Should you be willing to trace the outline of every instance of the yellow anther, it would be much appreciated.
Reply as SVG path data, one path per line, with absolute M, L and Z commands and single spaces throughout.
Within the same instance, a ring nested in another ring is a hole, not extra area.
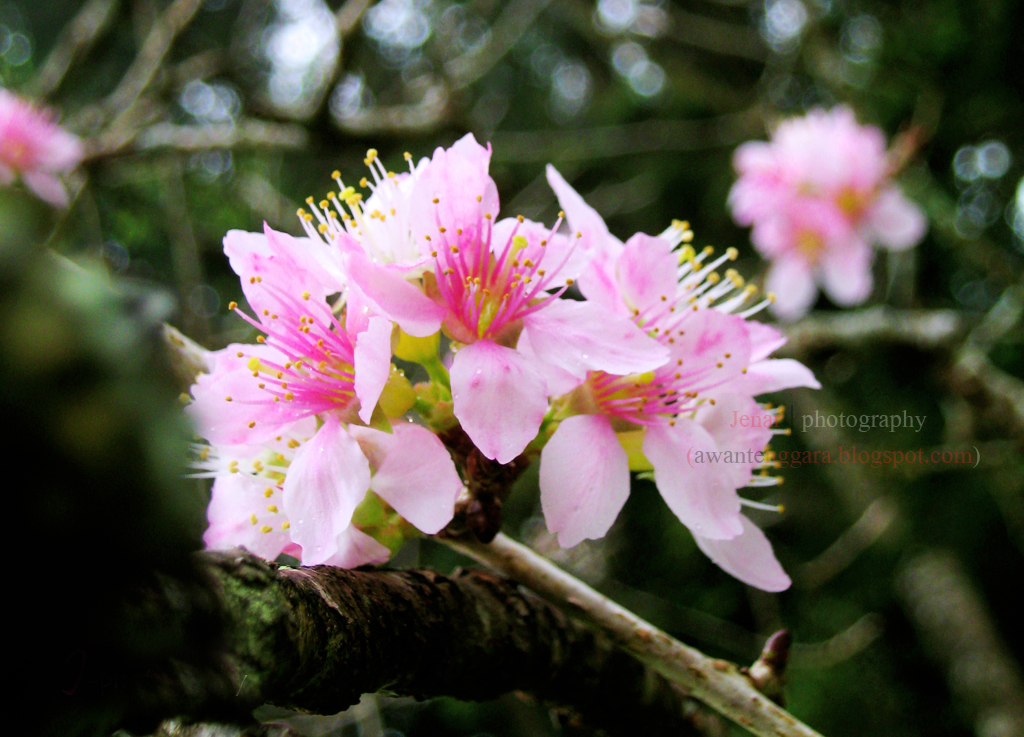
M 738 251 L 735 247 L 731 247 L 727 249 L 726 253 L 730 261 L 731 260 L 736 260 L 738 257 Z
M 317 229 L 320 234 L 325 234 L 328 230 L 328 228 L 327 224 L 323 223 L 319 224 Z
M 264 496 L 269 499 L 273 494 L 273 490 L 271 487 L 267 487 L 264 492 Z
M 368 180 L 366 177 L 362 177 L 359 181 L 359 186 L 364 188 L 368 187 Z
M 266 342 L 266 340 L 264 336 L 261 335 L 256 337 L 257 342 L 262 344 Z
M 296 440 L 294 439 L 290 439 L 287 444 L 289 448 L 293 449 L 299 447 L 300 443 Z
M 254 428 L 256 424 L 255 421 L 251 421 L 247 424 L 250 429 Z
M 307 204 L 313 205 L 315 200 L 312 196 L 308 196 L 305 201 L 307 202 Z
M 290 528 L 290 522 L 286 521 L 284 523 L 283 521 L 282 526 L 281 526 L 283 530 L 286 530 Z
M 229 402 L 232 401 L 232 397 L 230 396 L 226 396 L 224 400 Z
M 229 311 L 231 311 L 235 310 L 238 306 L 237 302 L 233 301 L 230 301 L 228 307 Z
M 333 179 L 340 179 L 341 175 L 340 170 L 336 170 L 332 172 L 331 177 Z
M 269 505 L 265 508 L 269 511 L 273 513 L 278 513 L 278 509 L 276 505 Z
M 284 396 L 284 397 L 286 401 L 290 401 L 294 399 L 294 397 L 293 393 L 289 392 L 287 392 Z
M 271 532 L 273 528 L 268 525 L 264 525 L 260 527 L 260 532 L 265 534 Z
M 409 152 L 404 152 L 403 156 L 406 161 L 410 161 L 412 158 L 412 154 Z
M 258 521 L 256 516 L 255 514 L 251 514 L 250 519 L 249 517 L 251 525 L 256 525 Z
M 302 298 L 305 300 L 309 299 L 311 295 L 308 291 L 304 291 L 302 294 Z

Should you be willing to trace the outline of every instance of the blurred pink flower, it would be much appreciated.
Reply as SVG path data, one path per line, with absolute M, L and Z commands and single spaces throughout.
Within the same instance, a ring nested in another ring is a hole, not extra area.
M 874 126 L 859 126 L 852 110 L 843 106 L 828 111 L 816 110 L 803 117 L 781 122 L 769 142 L 748 142 L 737 149 L 733 162 L 740 176 L 729 193 L 729 204 L 737 224 L 754 227 L 750 238 L 760 253 L 772 262 L 765 286 L 778 297 L 771 310 L 788 321 L 800 317 L 812 306 L 820 286 L 838 306 L 853 306 L 866 300 L 872 289 L 873 244 L 891 250 L 905 250 L 922 240 L 928 224 L 920 207 L 908 200 L 891 180 L 892 173 L 883 132 Z
M 767 300 L 736 313 L 753 294 L 731 270 L 721 280 L 716 269 L 736 255 L 731 251 L 709 262 L 709 250 L 697 255 L 688 247 L 676 251 L 686 229 L 675 225 L 660 237 L 637 234 L 624 244 L 610 235 L 600 218 L 551 167 L 548 176 L 572 224 L 590 239 L 597 254 L 580 278 L 582 293 L 611 312 L 627 316 L 666 347 L 670 361 L 644 374 L 594 371 L 562 401 L 561 422 L 542 452 L 540 472 L 541 500 L 548 526 L 564 548 L 606 534 L 630 494 L 629 469 L 652 471 L 657 488 L 673 512 L 692 531 L 704 553 L 733 576 L 762 589 L 781 590 L 790 584 L 763 534 L 740 513 L 743 505 L 759 506 L 740 498 L 737 488 L 776 483 L 773 477 L 752 474 L 770 464 L 753 457 L 770 441 L 777 414 L 754 401 L 756 394 L 794 386 L 819 386 L 810 371 L 797 361 L 766 358 L 784 341 L 775 329 L 745 319 L 768 304 Z M 747 459 L 740 463 L 694 464 L 693 453 L 718 453 L 723 450 L 738 451 Z M 737 414 L 753 420 L 745 426 L 731 424 Z
M 58 207 L 65 207 L 68 202 L 67 191 L 57 175 L 76 167 L 83 157 L 83 148 L 78 138 L 68 133 L 52 121 L 49 115 L 4 89 L 0 89 L 0 184 L 11 184 L 19 175 L 25 184 L 42 199 Z

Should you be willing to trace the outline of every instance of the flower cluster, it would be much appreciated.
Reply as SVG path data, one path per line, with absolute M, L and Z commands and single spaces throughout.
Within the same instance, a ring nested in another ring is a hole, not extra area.
M 565 211 L 551 228 L 519 217 L 500 218 L 497 189 L 488 172 L 491 151 L 469 135 L 445 149 L 398 175 L 385 169 L 372 149 L 364 162 L 372 174 L 360 182 L 366 198 L 335 175 L 339 189 L 298 212 L 307 237 L 232 231 L 225 239 L 225 251 L 241 281 L 250 312 L 231 306 L 260 333 L 256 344 L 230 346 L 216 354 L 211 373 L 198 377 L 189 411 L 206 443 L 198 448 L 200 474 L 215 477 L 206 542 L 215 547 L 243 544 L 269 559 L 286 552 L 309 564 L 355 565 L 384 560 L 408 534 L 437 532 L 451 521 L 464 481 L 437 433 L 459 426 L 483 456 L 501 464 L 539 455 L 542 504 L 549 527 L 564 547 L 606 534 L 628 496 L 630 469 L 650 472 L 671 510 L 692 530 L 702 550 L 728 572 L 758 587 L 777 591 L 790 584 L 762 532 L 744 517 L 738 488 L 776 483 L 765 463 L 695 468 L 685 460 L 693 450 L 765 449 L 780 411 L 757 403 L 755 395 L 791 386 L 818 386 L 810 372 L 796 361 L 766 358 L 783 340 L 776 330 L 747 318 L 765 306 L 734 270 L 717 271 L 735 252 L 714 258 L 687 245 L 693 234 L 680 222 L 659 236 L 636 235 L 623 245 L 552 167 L 547 175 Z M 391 357 L 420 364 L 431 379 L 413 387 Z M 754 427 L 730 428 L 734 411 L 765 419 Z M 568 298 L 566 291 L 574 285 L 586 300 Z
M 859 125 L 851 109 L 838 106 L 830 111 L 819 110 L 780 123 L 769 142 L 748 142 L 735 151 L 734 164 L 740 176 L 730 192 L 729 203 L 736 223 L 753 226 L 752 243 L 772 264 L 765 287 L 779 296 L 772 309 L 781 319 L 797 319 L 813 305 L 820 285 L 837 306 L 851 306 L 865 302 L 872 289 L 873 244 L 898 252 L 919 243 L 926 230 L 926 219 L 918 206 L 907 199 L 891 181 L 893 166 L 887 154 L 884 134 L 876 127 Z
M 6 90 L 0 87 L 0 184 L 9 185 L 19 176 L 27 187 L 44 200 L 58 207 L 67 206 L 67 193 L 57 174 L 73 169 L 83 158 L 83 149 L 79 139 L 56 125 L 48 116 Z

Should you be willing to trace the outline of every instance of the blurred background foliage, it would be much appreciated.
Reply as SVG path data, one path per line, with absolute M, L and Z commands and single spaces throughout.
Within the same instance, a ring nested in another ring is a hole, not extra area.
M 637 230 L 657 234 L 675 217 L 690 220 L 698 243 L 740 249 L 739 272 L 757 282 L 765 268 L 725 208 L 734 146 L 765 134 L 782 116 L 844 102 L 892 136 L 912 130 L 918 147 L 900 177 L 905 190 L 927 209 L 932 229 L 915 252 L 878 260 L 874 301 L 896 307 L 856 343 L 829 329 L 833 309 L 824 298 L 806 322 L 818 338 L 791 348 L 822 378 L 823 391 L 782 394 L 793 435 L 778 438 L 777 450 L 981 450 L 979 466 L 804 465 L 782 471 L 786 481 L 764 500 L 785 505 L 785 514 L 757 513 L 795 584 L 777 597 L 747 588 L 708 563 L 647 481 L 640 481 L 608 539 L 561 552 L 544 531 L 537 502 L 536 468 L 527 473 L 507 506 L 506 532 L 528 541 L 658 626 L 716 655 L 749 663 L 766 635 L 784 625 L 796 635 L 788 697 L 790 710 L 826 735 L 904 735 L 1006 737 L 1024 734 L 1020 590 L 1024 581 L 1024 361 L 1020 282 L 1024 250 L 1024 4 L 1010 0 L 508 0 L 344 0 L 49 0 L 0 4 L 0 78 L 5 86 L 43 101 L 90 144 L 87 162 L 72 177 L 73 203 L 66 212 L 51 211 L 19 190 L 0 189 L 0 254 L 34 243 L 174 298 L 176 326 L 211 349 L 251 337 L 249 328 L 224 308 L 241 293 L 220 248 L 226 230 L 273 227 L 297 234 L 296 203 L 329 190 L 333 169 L 354 184 L 371 145 L 398 172 L 404 150 L 418 158 L 470 131 L 494 145 L 493 171 L 505 211 L 551 222 L 558 208 L 542 174 L 552 161 L 624 239 Z M 441 700 L 420 705 L 380 697 L 332 720 L 295 722 L 308 734 L 548 735 L 559 732 L 542 708 L 514 697 L 481 706 Z M 926 416 L 922 431 L 803 428 L 802 416 L 816 412 Z M 428 540 L 404 550 L 397 562 L 449 568 L 464 561 Z M 951 329 L 932 341 L 917 317 L 947 318 Z M 176 519 L 195 518 L 195 496 L 184 492 Z M 117 522 L 155 529 L 145 514 Z M 138 552 L 127 542 L 115 557 L 127 562 Z

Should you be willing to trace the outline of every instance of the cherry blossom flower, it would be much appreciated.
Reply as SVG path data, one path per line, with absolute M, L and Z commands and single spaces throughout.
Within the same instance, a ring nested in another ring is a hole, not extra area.
M 28 188 L 45 201 L 59 207 L 67 206 L 68 195 L 57 174 L 73 169 L 81 161 L 84 152 L 80 140 L 53 122 L 49 115 L 0 87 L 0 184 L 10 184 L 19 176 Z
M 425 429 L 398 422 L 392 434 L 364 426 L 373 423 L 378 401 L 391 375 L 391 320 L 353 311 L 349 304 L 339 318 L 328 298 L 337 292 L 340 275 L 318 268 L 314 249 L 324 245 L 265 229 L 265 234 L 230 232 L 224 246 L 256 317 L 248 315 L 232 303 L 231 308 L 263 333 L 255 345 L 233 345 L 215 354 L 214 371 L 198 378 L 189 410 L 199 432 L 216 450 L 216 455 L 270 466 L 287 464 L 287 473 L 279 468 L 282 503 L 265 507 L 281 519 L 274 523 L 262 521 L 265 512 L 252 507 L 254 482 L 231 480 L 219 484 L 211 510 L 211 540 L 238 543 L 255 534 L 239 520 L 247 520 L 266 537 L 268 556 L 279 543 L 300 545 L 304 564 L 354 560 L 378 550 L 351 529 L 352 514 L 371 489 L 407 520 L 425 532 L 436 532 L 451 519 L 462 484 L 448 453 L 436 436 Z M 296 450 L 290 457 L 274 444 L 283 443 Z M 268 453 L 281 461 L 273 465 L 263 457 Z
M 469 134 L 448 149 L 438 148 L 430 161 L 417 168 L 408 198 L 410 227 L 415 242 L 428 244 L 432 267 L 422 281 L 429 301 L 411 299 L 408 281 L 366 255 L 365 249 L 344 245 L 353 235 L 341 232 L 336 239 L 342 244 L 352 289 L 374 314 L 387 316 L 412 335 L 426 335 L 443 327 L 456 349 L 451 367 L 451 387 L 455 416 L 484 456 L 506 464 L 518 455 L 537 434 L 549 405 L 546 375 L 553 370 L 582 382 L 588 370 L 645 371 L 665 362 L 667 351 L 625 318 L 609 313 L 595 304 L 558 299 L 573 279 L 575 241 L 534 223 L 518 218 L 495 221 L 499 207 L 497 188 L 488 173 L 490 153 Z
M 735 151 L 734 164 L 740 176 L 729 194 L 729 204 L 737 224 L 753 227 L 751 239 L 758 251 L 772 262 L 765 286 L 779 297 L 771 309 L 782 319 L 796 319 L 811 307 L 818 293 L 818 283 L 838 306 L 851 306 L 865 302 L 872 289 L 873 244 L 892 251 L 908 249 L 923 238 L 927 224 L 922 209 L 905 197 L 891 179 L 893 173 L 883 132 L 872 126 L 859 126 L 851 109 L 840 106 L 829 111 L 817 110 L 779 124 L 769 142 L 748 142 Z
M 769 299 L 739 311 L 754 293 L 732 269 L 721 280 L 716 269 L 736 256 L 733 250 L 711 261 L 709 249 L 697 254 L 688 246 L 676 248 L 693 234 L 680 222 L 658 237 L 637 234 L 624 244 L 610 236 L 600 218 L 552 168 L 548 177 L 574 228 L 584 230 L 600 252 L 579 278 L 584 295 L 612 312 L 627 316 L 669 349 L 670 360 L 646 374 L 589 370 L 585 381 L 560 401 L 559 426 L 542 451 L 540 471 L 541 498 L 547 525 L 565 548 L 606 533 L 629 496 L 629 470 L 652 471 L 657 487 L 671 510 L 693 533 L 703 551 L 722 568 L 743 581 L 768 590 L 781 590 L 790 584 L 762 532 L 741 514 L 741 506 L 761 506 L 741 498 L 736 489 L 776 483 L 776 478 L 753 474 L 770 463 L 750 452 L 743 463 L 694 464 L 694 453 L 717 454 L 721 451 L 763 451 L 774 432 L 778 411 L 757 404 L 754 395 L 794 386 L 819 386 L 810 371 L 796 361 L 766 357 L 784 341 L 775 329 L 746 319 L 770 303 Z M 747 426 L 731 426 L 730 420 L 739 414 L 752 419 Z
M 349 426 L 347 432 L 336 418 L 330 415 L 318 432 L 316 419 L 308 418 L 283 429 L 278 437 L 257 445 L 204 446 L 200 448 L 197 475 L 215 478 L 204 540 L 209 548 L 227 548 L 241 545 L 271 561 L 284 552 L 309 565 L 322 563 L 347 567 L 387 561 L 392 551 L 354 524 L 353 515 L 370 490 L 423 532 L 435 533 L 452 519 L 455 500 L 463 487 L 439 439 L 426 429 L 406 422 L 396 424 L 391 434 L 365 427 Z

